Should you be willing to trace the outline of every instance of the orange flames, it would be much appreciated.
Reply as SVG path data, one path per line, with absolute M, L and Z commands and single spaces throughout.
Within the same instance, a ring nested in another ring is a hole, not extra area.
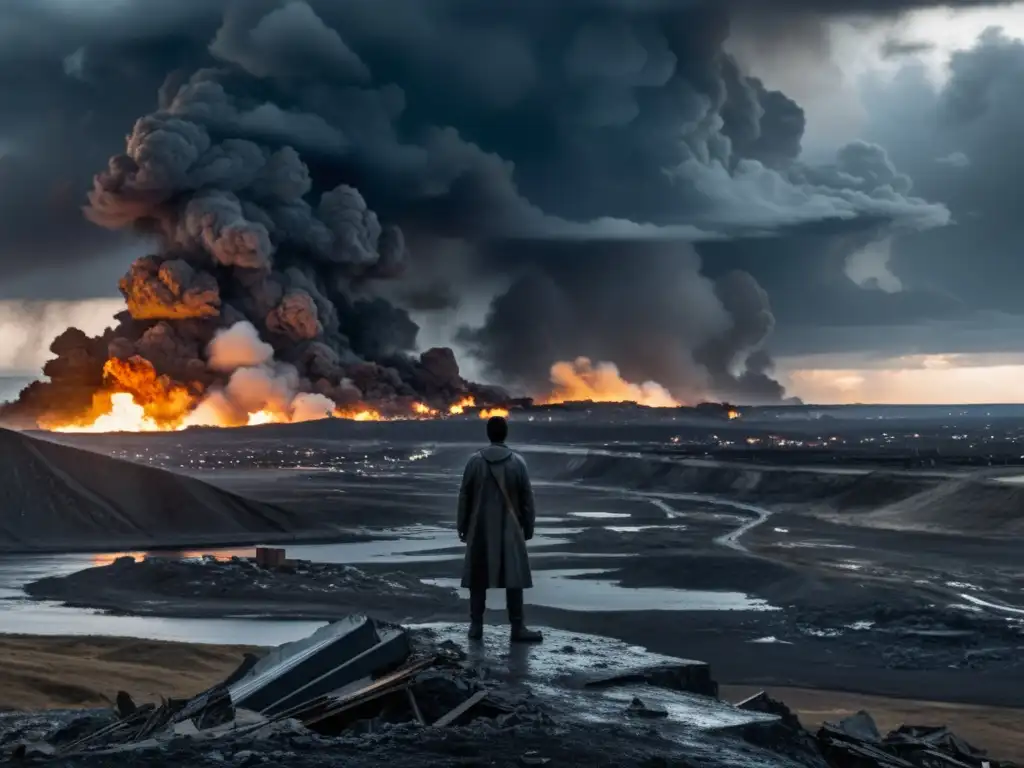
M 413 413 L 417 416 L 430 418 L 438 416 L 439 412 L 435 409 L 431 408 L 425 404 L 420 402 L 415 402 L 412 407 Z
M 502 408 L 494 408 L 492 409 L 483 409 L 479 411 L 479 419 L 489 419 L 493 417 L 509 417 L 509 410 Z
M 359 407 L 361 408 L 336 409 L 333 414 L 333 418 L 363 422 L 364 421 L 379 421 L 384 420 L 380 412 L 371 408 Z
M 412 403 L 405 413 L 390 411 L 386 414 L 368 404 L 323 409 L 317 395 L 298 395 L 290 406 L 285 403 L 267 404 L 247 414 L 233 413 L 217 406 L 217 392 L 205 393 L 200 386 L 187 387 L 157 373 L 152 364 L 139 356 L 125 360 L 111 358 L 104 367 L 104 388 L 94 395 L 91 408 L 77 419 L 58 423 L 40 423 L 41 428 L 67 433 L 148 432 L 177 431 L 192 426 L 228 427 L 287 423 L 333 418 L 363 422 L 406 419 L 428 419 L 463 415 L 467 409 L 476 407 L 475 398 L 466 397 L 442 409 L 419 402 Z M 508 414 L 503 408 L 479 411 L 480 418 Z M 299 407 L 300 398 L 307 398 L 306 407 Z
M 158 375 L 151 363 L 140 357 L 133 357 L 126 360 L 112 358 L 104 365 L 104 377 L 109 388 L 94 395 L 91 409 L 78 420 L 67 424 L 41 425 L 54 431 L 88 433 L 123 431 L 143 432 L 170 431 L 182 428 L 186 416 L 197 403 L 197 396 L 187 388 L 172 381 L 169 377 Z
M 466 408 L 471 408 L 476 406 L 475 398 L 470 396 L 465 398 L 457 403 L 453 404 L 449 407 L 449 415 L 462 415 Z
M 654 408 L 673 408 L 682 405 L 666 389 L 656 382 L 650 381 L 639 384 L 629 382 L 622 378 L 616 365 L 610 362 L 593 363 L 589 358 L 580 357 L 573 361 L 561 361 L 554 364 L 550 372 L 553 389 L 551 395 L 541 401 L 546 404 L 556 404 L 570 402 L 631 403 Z

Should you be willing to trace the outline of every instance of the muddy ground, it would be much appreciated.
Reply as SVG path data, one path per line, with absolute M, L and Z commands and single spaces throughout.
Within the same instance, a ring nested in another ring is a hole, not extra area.
M 935 472 L 867 472 L 832 466 L 822 470 L 736 466 L 665 457 L 663 447 L 626 441 L 627 433 L 576 428 L 571 445 L 531 428 L 531 442 L 521 445 L 534 474 L 541 522 L 530 552 L 541 583 L 528 597 L 531 621 L 569 630 L 609 635 L 665 653 L 710 661 L 720 682 L 738 685 L 791 686 L 984 705 L 1024 706 L 1024 609 L 1016 601 L 1024 585 L 1024 547 L 1012 534 L 1022 518 L 1013 503 L 1019 489 L 974 479 L 992 504 L 985 515 L 964 503 L 963 478 Z M 326 424 L 289 432 L 283 429 L 210 432 L 195 435 L 90 437 L 79 442 L 128 458 L 191 472 L 223 487 L 364 532 L 424 523 L 448 530 L 431 549 L 379 558 L 321 545 L 311 559 L 333 558 L 370 576 L 409 582 L 457 577 L 461 550 L 451 529 L 458 472 L 474 445 L 469 424 L 461 433 L 448 423 L 437 434 L 398 438 L 383 425 L 349 428 Z M 119 609 L 202 617 L 226 609 L 236 597 L 212 585 L 200 595 L 172 585 L 161 586 L 161 605 L 143 604 L 145 589 L 121 598 Z M 461 617 L 465 603 L 400 604 L 392 591 L 383 590 L 374 605 L 404 619 Z M 242 608 L 266 615 L 323 617 L 323 612 L 274 598 L 253 601 L 246 590 Z M 731 592 L 776 610 L 708 608 L 694 591 Z M 89 590 L 56 596 L 80 604 L 100 599 Z M 941 533 L 924 531 L 929 513 Z M 304 547 L 289 548 L 292 556 L 307 557 Z M 354 605 L 339 596 L 339 608 Z M 496 609 L 491 622 L 504 620 Z

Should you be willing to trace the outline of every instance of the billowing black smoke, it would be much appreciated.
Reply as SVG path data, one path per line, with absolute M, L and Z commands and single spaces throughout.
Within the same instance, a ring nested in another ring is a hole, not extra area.
M 702 273 L 701 259 L 689 244 L 640 243 L 631 245 L 590 243 L 524 246 L 515 258 L 521 270 L 508 288 L 494 300 L 482 327 L 462 329 L 460 340 L 485 364 L 488 375 L 529 391 L 544 391 L 549 385 L 552 362 L 580 357 L 615 362 L 625 380 L 662 382 L 679 401 L 692 401 L 712 395 L 735 402 L 758 403 L 780 402 L 784 395 L 782 387 L 771 377 L 772 363 L 763 347 L 775 325 L 767 295 L 749 273 L 734 271 L 713 279 Z
M 22 399 L 29 410 L 59 398 L 75 404 L 99 381 L 106 356 L 141 356 L 172 377 L 210 387 L 220 380 L 207 364 L 207 346 L 218 329 L 248 320 L 280 361 L 295 367 L 302 388 L 342 402 L 451 397 L 467 391 L 498 396 L 463 382 L 450 351 L 414 356 L 418 329 L 395 296 L 429 316 L 497 283 L 504 284 L 483 327 L 464 330 L 460 337 L 500 382 L 544 391 L 551 363 L 584 355 L 617 363 L 627 378 L 658 381 L 676 393 L 763 402 L 781 398 L 765 344 L 774 324 L 768 298 L 748 273 L 704 276 L 699 243 L 810 227 L 827 230 L 923 228 L 947 223 L 948 210 L 910 195 L 911 183 L 874 144 L 850 144 L 827 166 L 809 166 L 799 159 L 805 116 L 797 103 L 744 73 L 724 51 L 730 12 L 745 12 L 750 4 L 619 0 L 548 3 L 497 0 L 247 0 L 228 4 L 222 23 L 205 29 L 211 6 L 181 10 L 165 47 L 85 42 L 68 74 L 96 87 L 96 99 L 117 98 L 104 80 L 128 69 L 111 65 L 111 58 L 147 58 L 134 72 L 150 72 L 161 55 L 169 62 L 157 109 L 136 122 L 125 148 L 96 179 L 85 214 L 101 227 L 137 230 L 158 243 L 155 253 L 134 263 L 120 284 L 129 308 L 99 340 L 70 331 L 55 342 L 50 385 L 36 385 Z M 451 279 L 457 250 L 459 281 Z

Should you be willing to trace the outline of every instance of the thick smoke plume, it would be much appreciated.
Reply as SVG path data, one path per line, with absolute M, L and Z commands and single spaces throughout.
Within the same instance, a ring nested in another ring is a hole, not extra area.
M 610 383 L 620 376 L 627 382 L 655 382 L 666 389 L 674 402 L 691 403 L 710 397 L 737 402 L 764 404 L 781 401 L 784 389 L 771 377 L 772 363 L 765 349 L 775 323 L 767 294 L 747 272 L 732 271 L 713 279 L 703 272 L 701 259 L 690 245 L 642 243 L 629 246 L 617 244 L 562 245 L 516 253 L 522 272 L 493 302 L 482 327 L 462 330 L 461 339 L 485 364 L 489 375 L 536 393 L 562 388 L 563 375 L 553 376 L 551 361 L 563 361 L 562 372 L 570 371 L 577 356 L 616 365 L 607 391 L 621 393 L 623 388 Z M 588 377 L 576 366 L 581 382 Z
M 411 401 L 452 402 L 469 393 L 484 405 L 503 394 L 464 382 L 452 351 L 441 348 L 415 354 L 418 328 L 404 308 L 383 297 L 413 297 L 424 317 L 504 281 L 484 326 L 463 331 L 462 339 L 498 381 L 542 394 L 550 390 L 550 365 L 582 356 L 616 363 L 627 381 L 657 381 L 681 401 L 712 395 L 747 403 L 780 399 L 766 345 L 775 321 L 766 295 L 749 274 L 721 275 L 697 257 L 703 242 L 800 231 L 888 233 L 944 225 L 949 211 L 913 195 L 910 181 L 879 146 L 860 142 L 842 148 L 828 165 L 810 165 L 800 158 L 805 116 L 797 103 L 744 71 L 724 50 L 731 14 L 753 12 L 751 2 L 616 0 L 538 3 L 477 0 L 243 0 L 210 23 L 220 3 L 196 3 L 167 16 L 166 45 L 129 46 L 106 32 L 81 45 L 67 75 L 92 85 L 126 70 L 164 74 L 157 108 L 136 121 L 125 147 L 95 179 L 84 213 L 101 228 L 141 232 L 159 244 L 154 253 L 133 263 L 119 285 L 129 309 L 98 339 L 70 329 L 54 342 L 48 382 L 31 386 L 8 414 L 35 417 L 78 413 L 108 381 L 106 360 L 143 360 L 202 403 L 284 403 L 295 412 L 316 394 L 342 407 L 363 402 L 406 409 Z M 215 340 L 250 327 L 274 355 L 255 365 L 236 357 L 222 364 Z M 458 283 L 449 279 L 452 243 L 468 260 Z M 757 4 L 803 13 L 808 2 Z M 149 39 L 159 39 L 160 14 L 146 22 Z M 908 6 L 876 0 L 872 12 Z M 858 10 L 836 0 L 827 11 Z
M 417 330 L 405 314 L 364 291 L 374 282 L 401 275 L 406 255 L 401 230 L 382 226 L 357 190 L 343 183 L 314 196 L 309 171 L 291 147 L 272 148 L 228 135 L 194 119 L 191 110 L 212 107 L 224 94 L 218 85 L 199 81 L 181 87 L 160 110 L 139 120 L 128 138 L 126 152 L 111 159 L 107 170 L 97 175 L 85 213 L 94 223 L 111 228 L 134 227 L 158 239 L 161 251 L 135 261 L 119 284 L 128 308 L 101 338 L 88 338 L 73 328 L 59 336 L 52 348 L 57 357 L 43 369 L 53 383 L 38 383 L 26 390 L 13 412 L 25 411 L 43 424 L 82 414 L 95 392 L 113 383 L 108 359 L 143 362 L 159 375 L 187 385 L 199 405 L 186 424 L 245 424 L 248 414 L 265 411 L 306 418 L 365 400 L 399 407 L 419 399 L 451 401 L 471 392 L 485 401 L 501 395 L 462 381 L 450 351 L 435 350 L 416 358 L 408 356 Z

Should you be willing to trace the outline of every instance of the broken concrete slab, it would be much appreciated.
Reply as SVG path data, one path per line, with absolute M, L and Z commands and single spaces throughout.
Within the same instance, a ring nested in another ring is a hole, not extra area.
M 543 627 L 546 642 L 542 645 L 509 644 L 507 632 L 487 632 L 482 640 L 469 644 L 466 640 L 466 625 L 455 623 L 431 623 L 410 626 L 409 630 L 415 634 L 422 633 L 438 644 L 448 643 L 459 648 L 469 662 L 487 668 L 498 679 L 511 684 L 557 681 L 569 687 L 583 687 L 589 682 L 600 688 L 602 680 L 614 681 L 613 685 L 625 683 L 648 683 L 673 690 L 700 693 L 717 690 L 710 676 L 708 665 L 702 662 L 653 653 L 644 648 L 610 638 Z
M 327 625 L 305 639 L 279 646 L 254 665 L 252 669 L 229 687 L 234 705 L 267 714 L 282 712 L 366 678 L 385 673 L 401 665 L 408 657 L 411 649 L 405 630 L 377 622 L 365 616 L 355 615 Z
M 667 726 L 676 730 L 692 732 L 729 730 L 752 724 L 769 723 L 778 719 L 775 715 L 744 711 L 711 697 L 656 688 L 643 684 L 633 684 L 590 691 L 539 686 L 536 690 L 548 706 L 563 714 L 576 712 L 574 716 L 596 723 L 621 723 L 625 712 L 638 697 L 651 710 L 665 710 L 667 716 L 660 718 Z
M 881 741 L 882 737 L 873 718 L 865 710 L 861 710 L 843 719 L 835 726 L 845 734 L 861 741 L 876 743 Z
M 597 723 L 622 724 L 624 711 L 635 696 L 668 712 L 664 727 L 679 730 L 719 730 L 775 720 L 775 715 L 740 710 L 706 693 L 718 691 L 706 663 L 656 654 L 614 639 L 542 627 L 547 641 L 543 646 L 510 645 L 505 634 L 487 633 L 482 641 L 467 642 L 465 624 L 428 624 L 410 628 L 411 633 L 425 632 L 434 643 L 446 643 L 459 648 L 469 665 L 486 671 L 487 677 L 534 693 L 552 712 Z
M 709 665 L 703 662 L 679 659 L 677 663 L 638 667 L 610 673 L 585 673 L 576 679 L 586 688 L 603 688 L 627 684 L 646 684 L 671 690 L 709 696 L 718 697 L 718 684 L 712 679 Z

